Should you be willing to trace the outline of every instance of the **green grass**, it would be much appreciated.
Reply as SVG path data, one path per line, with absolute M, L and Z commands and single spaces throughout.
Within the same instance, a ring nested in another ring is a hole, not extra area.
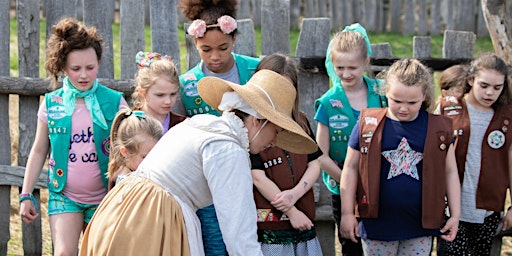
M 401 57 L 412 57 L 412 44 L 413 36 L 405 36 L 395 33 L 370 33 L 369 34 L 370 39 L 373 44 L 389 42 L 394 56 Z M 17 34 L 17 28 L 16 19 L 12 18 L 10 24 L 10 41 L 11 45 L 10 54 L 10 75 L 14 77 L 18 76 L 18 67 Z M 114 56 L 114 66 L 115 78 L 119 80 L 120 74 L 120 25 L 117 23 L 112 25 Z M 40 43 L 41 41 L 39 66 L 40 68 L 40 77 L 45 77 L 44 62 L 45 34 L 46 22 L 43 18 L 40 23 Z M 483 52 L 494 51 L 490 37 L 478 38 L 475 45 L 474 57 Z M 432 57 L 441 58 L 442 56 L 443 37 L 439 35 L 433 35 L 431 44 Z M 178 34 L 179 36 L 181 60 L 180 66 L 186 67 L 185 59 L 186 55 L 185 42 L 185 37 L 182 26 L 180 24 Z M 300 32 L 299 28 L 290 30 L 290 43 L 291 55 L 294 56 L 297 42 Z M 151 51 L 151 35 L 149 27 L 146 27 L 145 34 L 145 51 Z M 255 28 L 257 51 L 261 55 L 261 32 L 260 28 Z

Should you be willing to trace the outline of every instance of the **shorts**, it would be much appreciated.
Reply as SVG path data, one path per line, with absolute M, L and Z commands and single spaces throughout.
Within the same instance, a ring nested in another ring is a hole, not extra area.
M 84 220 L 87 224 L 92 217 L 98 206 L 99 205 L 85 204 L 76 202 L 70 199 L 61 192 L 54 192 L 49 190 L 48 206 L 48 210 L 47 214 L 50 215 L 66 213 L 83 213 Z

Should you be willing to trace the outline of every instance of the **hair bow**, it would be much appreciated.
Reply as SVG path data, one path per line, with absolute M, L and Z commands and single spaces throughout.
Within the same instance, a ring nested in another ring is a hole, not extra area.
M 140 51 L 135 55 L 136 63 L 139 68 L 145 67 L 149 67 L 153 61 L 163 59 L 172 62 L 172 57 L 171 57 L 167 55 L 162 56 L 161 54 L 154 52 L 146 52 Z

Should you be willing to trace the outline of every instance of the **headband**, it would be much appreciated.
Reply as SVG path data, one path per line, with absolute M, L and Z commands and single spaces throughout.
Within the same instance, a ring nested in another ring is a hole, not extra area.
M 350 30 L 353 31 L 355 31 L 359 33 L 363 36 L 367 46 L 367 56 L 369 57 L 372 55 L 371 44 L 366 31 L 365 28 L 358 23 L 355 23 L 345 27 L 342 31 L 342 32 Z
M 217 24 L 207 25 L 205 21 L 200 19 L 194 20 L 190 25 L 187 30 L 187 34 L 196 37 L 194 38 L 199 38 L 203 37 L 205 33 L 208 28 L 219 27 L 221 31 L 225 34 L 229 34 L 233 32 L 233 31 L 237 29 L 237 24 L 236 20 L 232 17 L 227 15 L 224 15 L 217 19 Z
M 172 57 L 171 57 L 167 55 L 162 56 L 161 54 L 154 52 L 146 52 L 140 51 L 136 54 L 135 59 L 137 64 L 139 68 L 148 67 L 150 66 L 153 61 L 162 59 L 167 60 L 172 63 Z

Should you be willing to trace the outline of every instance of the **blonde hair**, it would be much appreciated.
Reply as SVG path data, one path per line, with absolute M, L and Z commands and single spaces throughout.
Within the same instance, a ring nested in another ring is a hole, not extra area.
M 381 77 L 385 80 L 385 84 L 381 88 L 379 93 L 383 95 L 389 90 L 390 82 L 392 77 L 407 86 L 421 86 L 425 98 L 422 104 L 421 108 L 429 112 L 432 112 L 435 100 L 434 96 L 435 94 L 435 90 L 431 73 L 429 69 L 419 61 L 416 59 L 404 58 L 406 59 L 401 59 L 392 64 L 388 70 L 379 74 L 379 77 Z
M 178 73 L 177 69 L 174 63 L 168 60 L 164 59 L 158 59 L 160 60 L 155 60 L 148 66 L 140 67 L 135 77 L 135 81 L 136 85 L 134 91 L 131 96 L 134 110 L 140 110 L 144 107 L 146 103 L 145 96 L 148 90 L 151 86 L 155 84 L 158 79 L 164 79 L 173 84 L 179 87 L 179 82 Z
M 139 152 L 141 144 L 146 141 L 148 137 L 158 140 L 162 137 L 163 129 L 160 122 L 141 111 L 133 111 L 128 108 L 119 111 L 113 121 L 110 136 L 111 144 L 110 157 L 108 167 L 109 190 L 111 188 L 111 184 L 116 181 L 111 180 L 115 172 L 125 165 L 126 162 L 120 151 L 120 147 L 125 147 L 130 152 L 136 154 Z
M 341 31 L 336 33 L 334 37 L 331 41 L 330 45 L 331 57 L 338 53 L 343 52 L 350 52 L 357 51 L 361 54 L 361 58 L 366 59 L 368 56 L 368 49 L 366 41 L 364 36 L 359 32 L 352 30 Z

